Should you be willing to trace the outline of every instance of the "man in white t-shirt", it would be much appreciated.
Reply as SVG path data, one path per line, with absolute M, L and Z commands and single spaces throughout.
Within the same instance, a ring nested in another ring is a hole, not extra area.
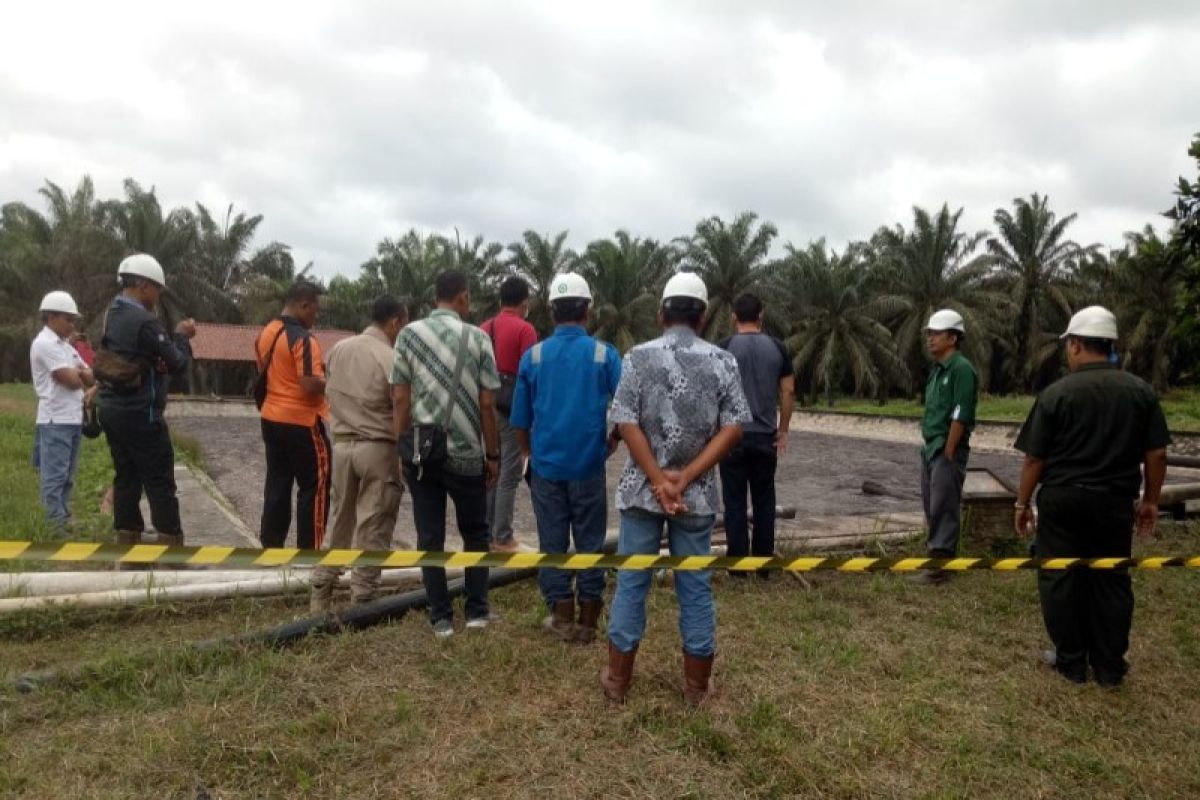
M 94 376 L 69 340 L 78 319 L 77 304 L 66 291 L 52 291 L 43 298 L 40 307 L 44 327 L 32 343 L 30 353 L 32 380 L 38 399 L 35 460 L 40 476 L 40 497 L 51 523 L 63 528 L 70 520 L 69 500 L 77 464 L 82 435 L 84 389 L 93 385 Z

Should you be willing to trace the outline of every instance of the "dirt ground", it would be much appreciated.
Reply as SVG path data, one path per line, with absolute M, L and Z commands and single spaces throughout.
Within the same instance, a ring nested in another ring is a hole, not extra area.
M 819 433 L 792 431 L 788 451 L 779 464 L 777 475 L 777 504 L 795 507 L 800 518 L 908 512 L 920 511 L 918 452 L 913 445 Z M 171 427 L 201 441 L 207 471 L 253 532 L 259 529 L 265 466 L 258 419 L 189 417 L 174 420 Z M 1019 453 L 974 451 L 970 466 L 987 468 L 1006 481 L 1016 483 L 1020 467 Z M 519 538 L 527 544 L 536 544 L 536 528 L 528 491 L 522 484 L 518 492 L 513 524 Z M 402 504 L 393 544 L 398 547 L 416 546 L 410 504 L 407 498 Z M 899 494 L 908 494 L 908 498 L 863 495 L 861 487 L 865 480 L 874 481 Z M 608 462 L 608 485 L 614 488 L 626 456 L 622 447 Z M 450 548 L 459 537 L 452 519 L 447 527 Z M 610 493 L 609 527 L 615 527 L 617 519 L 613 497 Z

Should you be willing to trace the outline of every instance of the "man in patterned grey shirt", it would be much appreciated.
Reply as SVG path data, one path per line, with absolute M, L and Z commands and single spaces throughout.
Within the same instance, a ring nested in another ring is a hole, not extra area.
M 711 535 L 719 500 L 714 467 L 741 439 L 741 425 L 752 420 L 734 357 L 697 336 L 707 305 L 707 290 L 702 280 L 694 273 L 681 273 L 667 282 L 658 319 L 665 331 L 661 337 L 632 349 L 626 357 L 610 414 L 630 452 L 618 484 L 617 505 L 621 518 L 618 550 L 619 554 L 657 554 L 665 523 L 671 555 L 709 555 Z M 715 648 L 715 611 L 708 571 L 678 571 L 675 576 L 683 647 L 685 699 L 695 706 L 707 695 Z M 622 703 L 629 688 L 635 656 L 645 628 L 645 603 L 652 577 L 649 571 L 619 571 L 608 627 L 609 659 L 599 678 L 608 699 Z

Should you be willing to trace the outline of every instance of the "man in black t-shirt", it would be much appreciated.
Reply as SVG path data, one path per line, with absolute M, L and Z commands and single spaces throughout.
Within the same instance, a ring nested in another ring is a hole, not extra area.
M 1015 529 L 1022 537 L 1032 531 L 1034 520 L 1029 501 L 1040 484 L 1035 550 L 1038 557 L 1130 557 L 1133 530 L 1146 537 L 1154 532 L 1159 494 L 1166 473 L 1166 449 L 1170 439 L 1162 409 L 1149 384 L 1115 367 L 1112 360 L 1117 332 L 1115 315 L 1100 306 L 1085 308 L 1072 318 L 1064 335 L 1070 374 L 1041 392 L 1021 430 L 1014 447 L 1026 454 L 1016 503 Z M 1128 668 L 1124 657 L 1128 647 L 1134 601 L 1129 570 L 1039 570 L 1038 586 L 1045 625 L 1056 650 L 1044 653 L 1044 661 L 1073 683 L 1086 682 L 1089 662 L 1099 685 L 1119 686 Z
M 729 556 L 771 556 L 774 552 L 775 509 L 776 505 L 774 481 L 778 457 L 786 452 L 788 434 L 794 399 L 794 380 L 791 360 L 782 342 L 762 332 L 764 306 L 754 294 L 745 293 L 736 298 L 733 306 L 736 334 L 720 342 L 719 346 L 733 354 L 738 364 L 742 384 L 754 421 L 743 425 L 742 441 L 719 463 Z M 747 488 L 750 495 L 754 523 L 753 540 L 751 545 L 747 515 Z M 765 579 L 770 573 L 761 570 L 759 575 Z M 747 572 L 730 572 L 743 578 Z

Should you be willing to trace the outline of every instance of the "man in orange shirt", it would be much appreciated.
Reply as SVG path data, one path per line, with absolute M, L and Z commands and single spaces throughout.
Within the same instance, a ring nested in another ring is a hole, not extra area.
M 261 409 L 261 428 L 266 451 L 267 472 L 260 532 L 263 547 L 283 547 L 291 522 L 292 484 L 298 487 L 296 502 L 297 533 L 296 546 L 306 549 L 321 548 L 329 510 L 331 450 L 325 422 L 329 417 L 324 367 L 319 343 L 311 332 L 319 313 L 320 287 L 308 281 L 298 281 L 288 290 L 280 318 L 266 324 L 255 346 L 259 369 L 266 374 L 266 396 Z

